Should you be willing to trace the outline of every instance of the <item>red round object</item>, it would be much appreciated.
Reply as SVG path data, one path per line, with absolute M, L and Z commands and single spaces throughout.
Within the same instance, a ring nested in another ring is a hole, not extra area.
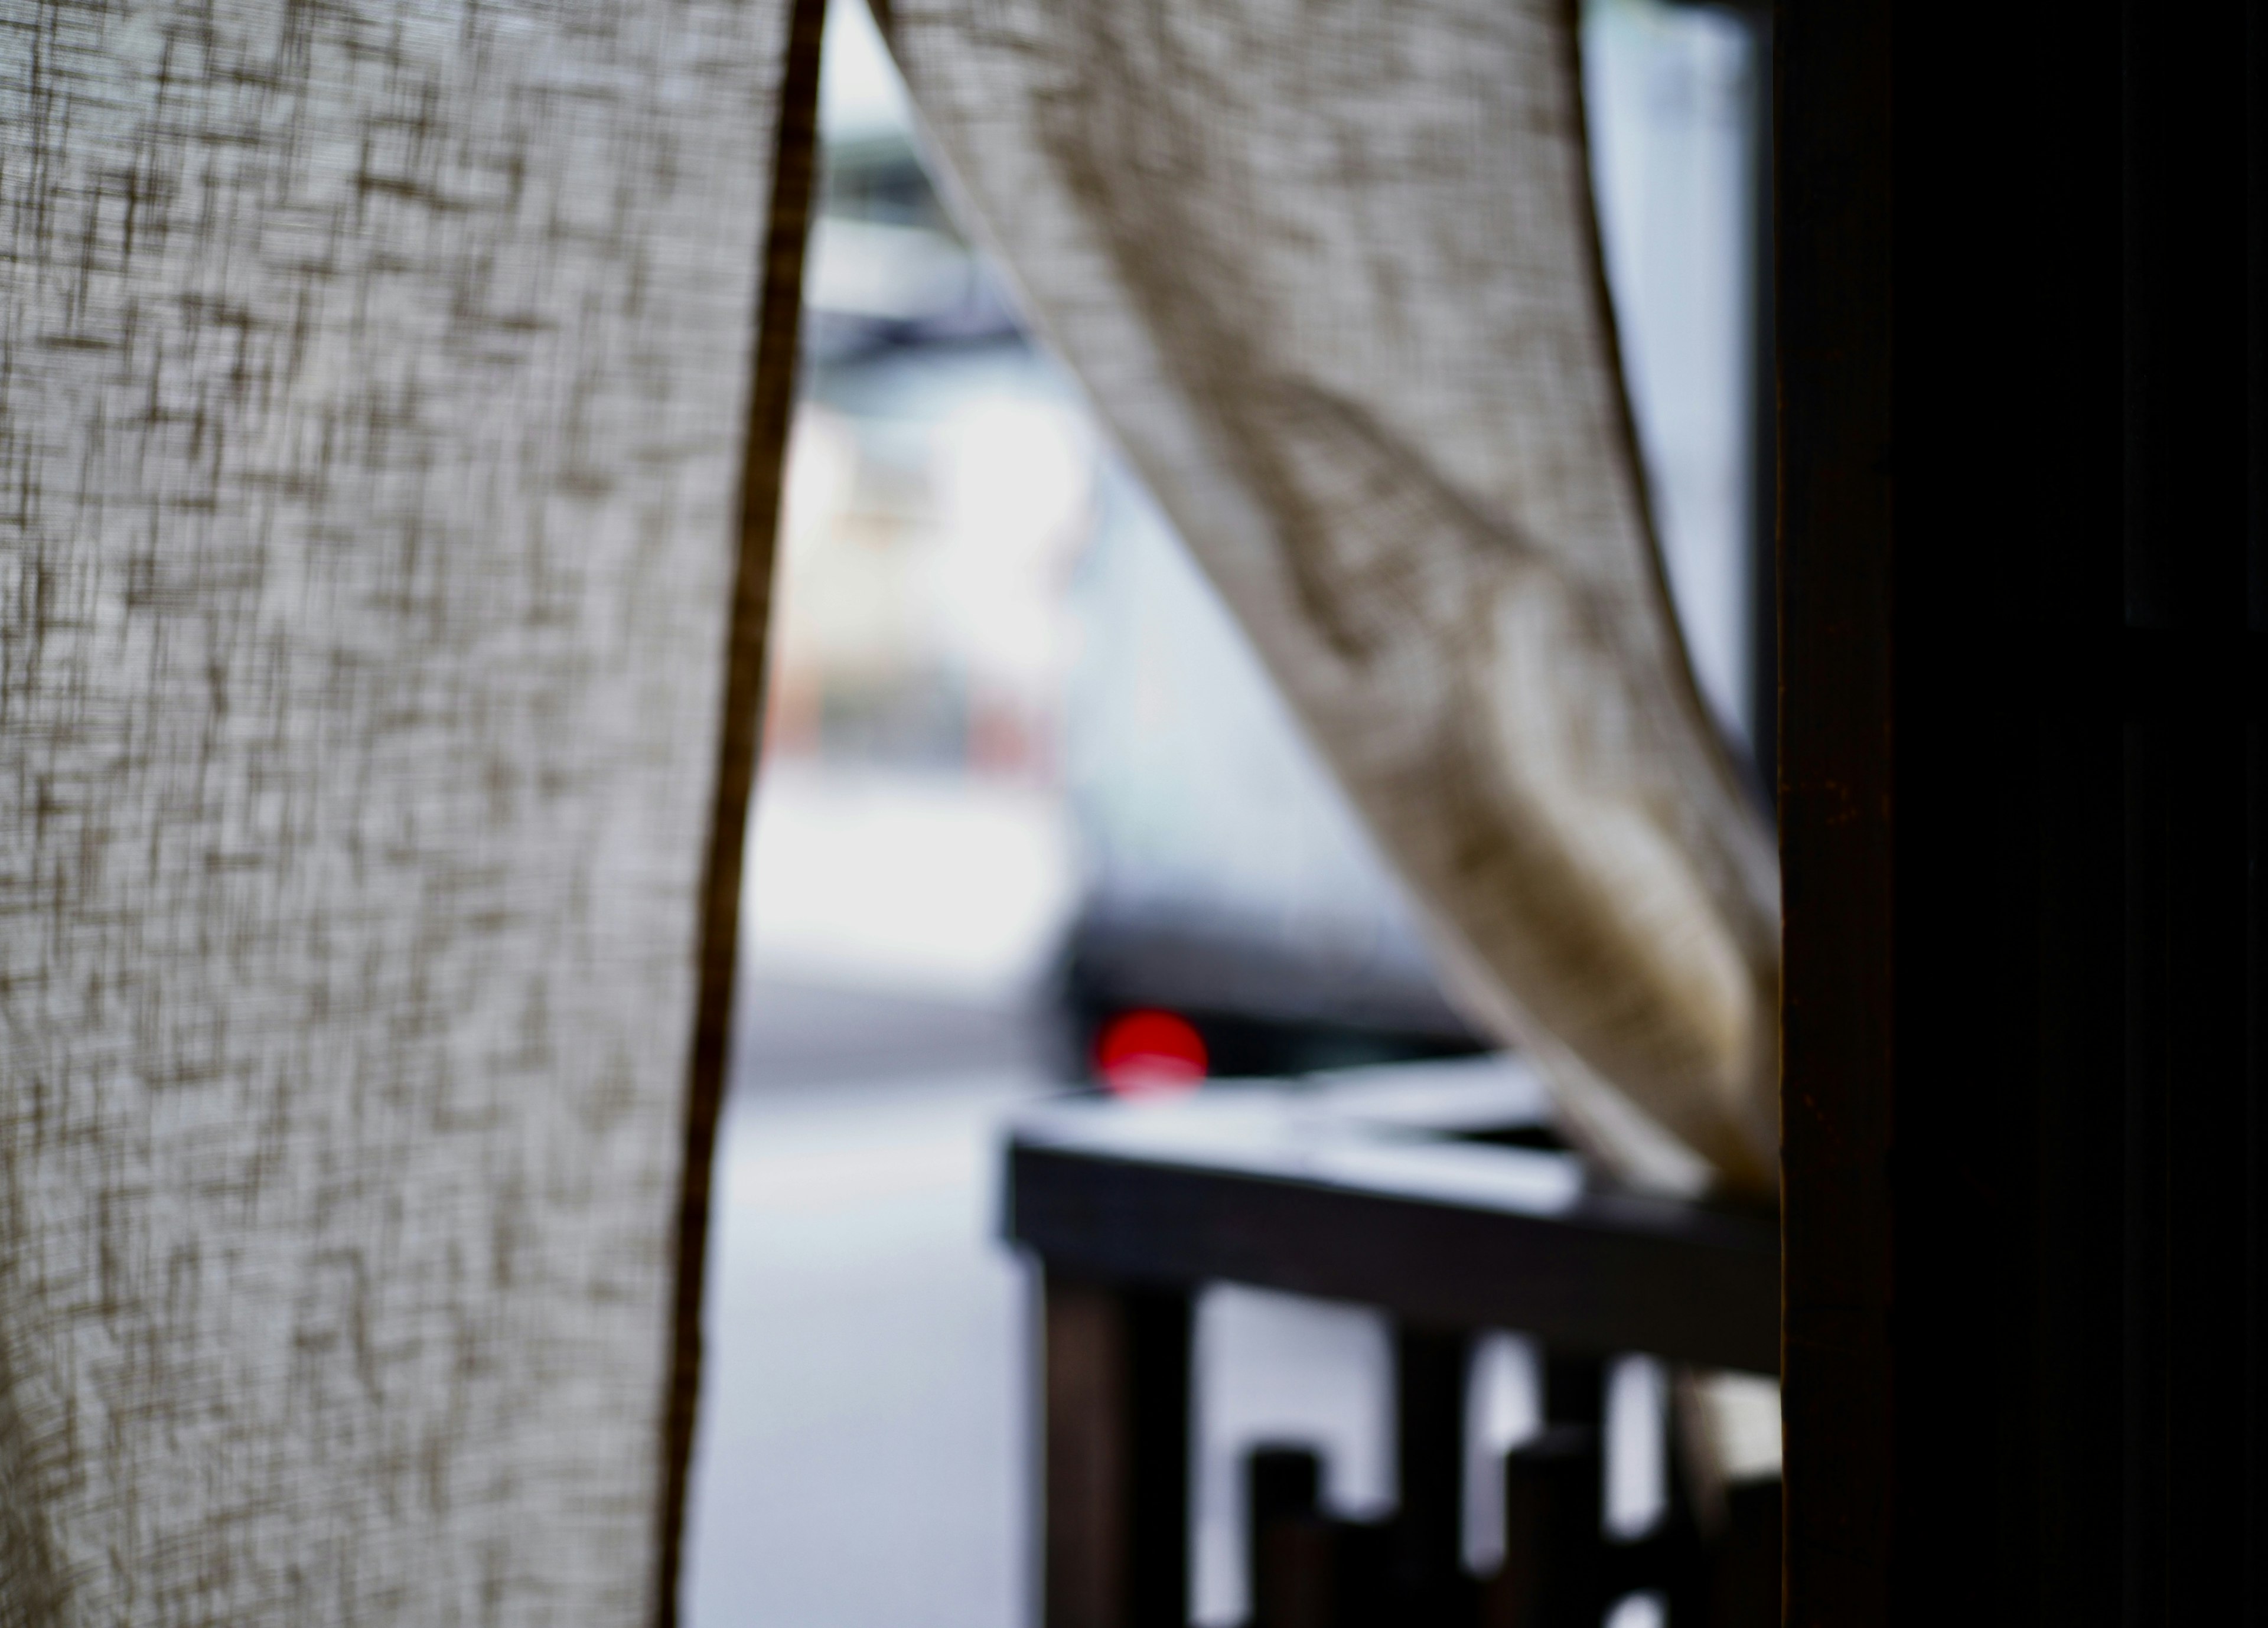
M 1175 1013 L 1159 1010 L 1137 1010 L 1118 1014 L 1105 1026 L 1095 1046 L 1095 1069 L 1108 1089 L 1120 1095 L 1153 1095 L 1194 1089 L 1208 1072 L 1209 1057 L 1204 1040 L 1193 1026 Z

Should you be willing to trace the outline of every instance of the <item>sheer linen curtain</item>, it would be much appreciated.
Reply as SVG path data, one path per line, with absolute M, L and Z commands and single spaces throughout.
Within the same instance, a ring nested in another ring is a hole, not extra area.
M 741 523 L 736 510 L 787 0 L 596 0 L 571 8 L 487 0 L 355 8 L 248 0 L 122 6 L 59 0 L 0 18 L 0 1624 L 634 1624 L 655 1612 L 687 1081 Z
M 1778 881 L 1771 837 L 1740 787 L 1696 694 L 1655 552 L 1602 268 L 1587 171 L 1574 6 L 1569 0 L 1431 0 L 1418 8 L 1283 0 L 894 0 L 881 20 L 967 217 L 990 236 L 1034 318 L 1073 366 L 1436 923 L 1446 957 L 1479 1012 L 1541 1058 L 1572 1129 L 1631 1178 L 1675 1190 L 1776 1191 Z

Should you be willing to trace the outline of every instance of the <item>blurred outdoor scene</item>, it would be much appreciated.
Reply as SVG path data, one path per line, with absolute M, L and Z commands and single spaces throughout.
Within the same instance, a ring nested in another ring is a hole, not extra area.
M 1055 1091 L 1106 1088 L 1130 1016 L 1169 1014 L 1189 1076 L 1270 1074 L 1474 1052 L 1484 1043 L 1442 995 L 1414 915 L 1223 609 L 1063 371 L 1020 328 L 1013 291 L 955 223 L 893 69 L 860 0 L 834 0 L 821 96 L 822 197 L 807 267 L 804 365 L 777 571 L 763 763 L 753 821 L 737 1055 L 720 1146 L 687 1609 L 696 1628 L 1005 1628 L 1033 1620 L 1031 1339 L 1025 1268 L 996 1237 L 998 1126 L 1019 1104 Z M 1749 492 L 1750 42 L 1741 26 L 1708 10 L 1594 0 L 1584 24 L 1594 167 L 1624 348 L 1670 578 L 1702 692 L 1738 750 L 1752 730 Z M 1384 1330 L 1364 1310 L 1219 1289 L 1199 1309 L 1194 1602 L 1200 1623 L 1243 1618 L 1236 1467 L 1245 1445 L 1289 1433 L 1327 1448 L 1332 1504 L 1353 1514 L 1394 1501 Z M 1532 1427 L 1535 1389 L 1524 1346 L 1505 1337 L 1477 1365 L 1471 1544 L 1494 1528 L 1484 1458 Z M 1662 1496 L 1643 1418 L 1662 1406 L 1660 1373 L 1633 1359 L 1613 1380 L 1609 1506 L 1635 1525 Z

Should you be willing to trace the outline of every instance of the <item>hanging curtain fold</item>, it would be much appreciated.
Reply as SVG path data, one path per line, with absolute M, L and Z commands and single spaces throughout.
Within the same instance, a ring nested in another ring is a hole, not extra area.
M 737 519 L 751 339 L 788 12 L 786 0 L 337 7 L 260 0 L 124 7 L 69 1 L 11 10 L 0 37 L 0 1624 L 632 1624 L 652 1615 L 664 1485 L 686 1091 L 729 647 L 741 550 L 767 541 Z
M 1721 751 L 1691 682 L 1655 553 L 1604 287 L 1587 175 L 1573 6 L 1560 0 L 1436 0 L 1411 8 L 1270 0 L 895 0 L 882 20 L 966 216 L 991 239 L 1035 319 L 1079 375 L 1435 922 L 1452 974 L 1482 1015 L 1541 1059 L 1575 1131 L 1639 1181 L 1769 1194 L 1775 1187 L 1778 888 L 1771 842 Z

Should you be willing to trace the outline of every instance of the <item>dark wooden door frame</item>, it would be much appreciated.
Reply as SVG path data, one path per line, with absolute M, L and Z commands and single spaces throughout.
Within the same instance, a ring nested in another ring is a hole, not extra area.
M 1788 0 L 1777 17 L 1780 704 L 1778 789 L 1785 888 L 1783 1355 L 1787 1459 L 1787 1620 L 1799 1624 L 2260 1622 L 2268 1489 L 2261 931 L 2262 454 L 2261 8 L 2088 4 L 2054 8 L 1900 9 L 1886 0 Z
M 1845 7 L 1789 5 L 1775 28 L 1776 285 L 1781 534 L 1774 577 L 1779 598 L 1778 801 L 1783 872 L 1783 1370 L 1789 1622 L 1823 1622 L 1829 1601 L 1848 1628 L 1888 1619 L 1860 1603 L 1886 1575 L 1891 1478 L 1890 1250 L 1892 854 L 1892 105 L 1889 4 L 1860 0 Z

